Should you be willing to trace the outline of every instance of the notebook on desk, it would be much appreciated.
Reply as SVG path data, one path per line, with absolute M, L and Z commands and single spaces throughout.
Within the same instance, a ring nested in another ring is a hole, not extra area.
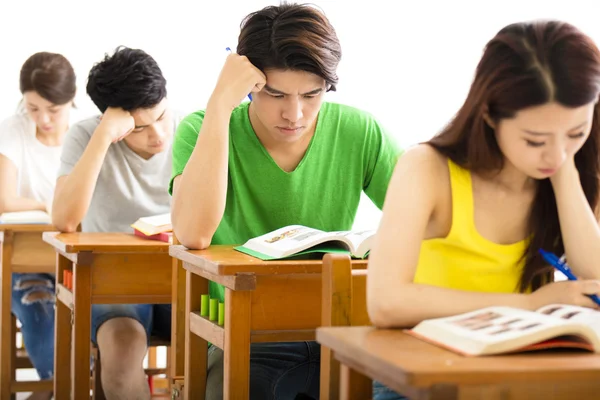
M 38 224 L 43 225 L 52 223 L 51 216 L 47 213 L 43 211 L 39 210 L 35 210 L 31 211 L 11 212 L 0 214 L 0 224 L 6 224 L 4 225 L 15 224 Z

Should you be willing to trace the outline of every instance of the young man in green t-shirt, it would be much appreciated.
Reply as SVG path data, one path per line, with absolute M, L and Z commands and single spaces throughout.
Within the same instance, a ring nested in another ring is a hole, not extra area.
M 381 209 L 390 178 L 400 151 L 372 116 L 351 107 L 322 101 L 326 91 L 335 90 L 338 80 L 336 70 L 341 57 L 341 48 L 333 27 L 320 11 L 307 5 L 284 4 L 279 6 L 270 6 L 249 15 L 243 22 L 236 54 L 229 55 L 205 110 L 190 114 L 179 124 L 173 146 L 172 213 L 174 231 L 181 243 L 190 248 L 205 248 L 211 244 L 240 244 L 251 238 L 287 225 L 299 224 L 327 231 L 351 229 L 363 190 Z M 251 399 L 294 399 L 298 394 L 318 399 L 320 346 L 313 342 L 251 344 Z M 211 345 L 209 352 L 207 400 L 222 398 L 222 351 Z M 210 297 L 224 298 L 223 287 L 211 283 Z M 240 104 L 250 92 L 252 101 Z

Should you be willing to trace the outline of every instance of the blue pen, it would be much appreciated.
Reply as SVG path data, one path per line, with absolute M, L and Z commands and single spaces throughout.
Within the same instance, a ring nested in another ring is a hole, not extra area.
M 545 261 L 564 274 L 569 280 L 574 281 L 578 279 L 571 271 L 568 265 L 564 261 L 564 256 L 559 259 L 556 255 L 550 252 L 540 249 L 539 252 L 542 256 Z M 596 304 L 600 305 L 600 299 L 596 294 L 586 295 L 591 298 Z
M 230 47 L 226 47 L 226 51 L 229 51 L 227 52 L 232 53 L 232 49 L 231 51 Z M 252 96 L 250 92 L 248 95 L 249 100 L 252 101 Z

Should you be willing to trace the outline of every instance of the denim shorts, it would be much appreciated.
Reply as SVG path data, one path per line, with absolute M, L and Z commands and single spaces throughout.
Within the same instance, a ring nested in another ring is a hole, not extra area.
M 408 400 L 406 397 L 397 393 L 391 389 L 376 381 L 373 381 L 373 400 Z
M 97 344 L 97 333 L 100 326 L 105 322 L 111 319 L 118 318 L 131 318 L 139 322 L 144 328 L 148 338 L 151 336 L 157 336 L 166 339 L 170 339 L 171 329 L 171 304 L 96 304 L 92 306 L 91 325 L 91 337 L 94 344 Z

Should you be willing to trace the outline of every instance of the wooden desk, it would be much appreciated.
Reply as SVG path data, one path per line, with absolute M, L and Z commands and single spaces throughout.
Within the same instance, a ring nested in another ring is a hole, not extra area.
M 91 304 L 171 304 L 171 259 L 168 253 L 169 243 L 142 239 L 131 234 L 119 233 L 65 233 L 47 232 L 42 236 L 46 242 L 52 245 L 58 255 L 56 264 L 57 290 L 55 341 L 55 362 L 54 395 L 56 399 L 89 399 L 90 387 Z M 69 291 L 62 283 L 64 269 L 73 269 L 73 292 Z
M 315 340 L 315 330 L 321 323 L 321 282 L 322 260 L 310 260 L 264 261 L 233 250 L 232 246 L 212 246 L 205 250 L 191 251 L 182 246 L 171 246 L 170 255 L 182 261 L 186 272 L 186 317 L 184 399 L 203 399 L 205 391 L 207 354 L 207 341 L 224 350 L 224 399 L 247 399 L 249 394 L 250 342 L 277 342 Z M 208 281 L 216 282 L 225 286 L 225 315 L 224 328 L 200 315 L 201 294 L 208 294 Z M 366 268 L 367 261 L 353 261 L 354 268 Z
M 407 335 L 399 330 L 380 330 L 370 327 L 331 327 L 317 329 L 317 342 L 331 349 L 342 364 L 341 379 L 341 399 L 354 399 L 355 394 L 366 389 L 361 386 L 365 376 L 378 381 L 413 400 L 429 399 L 494 400 L 507 399 L 514 400 L 537 399 L 596 399 L 600 390 L 600 354 L 566 352 L 562 353 L 535 353 L 485 357 L 465 357 L 432 345 Z
M 52 387 L 52 380 L 23 382 L 15 380 L 15 374 L 16 360 L 13 356 L 15 352 L 15 336 L 14 323 L 11 311 L 12 289 L 12 273 L 54 273 L 54 265 L 55 255 L 53 249 L 42 241 L 42 232 L 53 229 L 52 225 L 38 224 L 0 224 L 1 273 L 0 278 L 1 291 L 0 314 L 0 399 L 11 399 L 11 393 L 38 390 L 50 391 Z

